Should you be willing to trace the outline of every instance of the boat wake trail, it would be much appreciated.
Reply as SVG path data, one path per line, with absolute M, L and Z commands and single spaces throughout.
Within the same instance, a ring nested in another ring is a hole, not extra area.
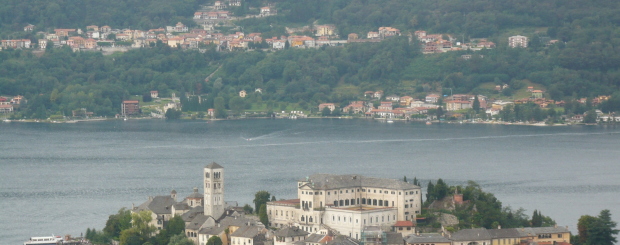
M 484 136 L 472 137 L 454 137 L 450 138 L 424 139 L 400 139 L 356 140 L 318 141 L 297 142 L 281 143 L 248 144 L 240 145 L 236 145 L 205 147 L 203 149 L 214 149 L 235 148 L 258 147 L 284 146 L 297 145 L 327 144 L 355 144 L 378 143 L 403 142 L 419 142 L 442 141 L 453 141 L 472 140 L 495 139 L 509 138 L 530 137 L 547 137 L 570 136 L 583 136 L 592 135 L 615 134 L 620 134 L 620 132 L 607 132 L 603 133 L 566 133 L 544 134 L 513 135 Z M 251 138 L 251 140 L 262 139 L 266 139 L 276 137 L 274 133 L 267 135 L 264 137 Z M 275 133 L 279 133 L 283 131 L 279 131 Z

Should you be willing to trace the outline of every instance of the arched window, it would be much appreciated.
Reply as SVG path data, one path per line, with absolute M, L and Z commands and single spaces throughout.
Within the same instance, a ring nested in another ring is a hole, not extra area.
M 387 201 L 389 200 L 384 200 L 384 206 L 386 206 L 387 207 L 389 202 Z
M 373 199 L 373 204 L 371 204 L 376 206 L 377 204 L 377 199 Z
M 349 204 L 349 200 L 347 200 L 349 199 L 345 200 L 345 206 L 348 206 Z
M 309 222 L 313 222 L 313 217 L 311 216 L 307 219 L 309 219 Z
M 361 204 L 366 204 L 366 199 L 364 198 L 361 199 Z
M 334 206 L 338 207 L 336 206 L 338 206 L 338 201 L 336 200 L 334 200 Z
M 351 199 L 351 205 L 355 205 L 355 199 Z
M 206 172 L 208 173 L 205 173 L 205 177 L 208 178 L 210 178 L 210 173 Z
M 383 200 L 379 200 L 378 204 L 379 206 L 383 206 Z
M 305 216 L 302 215 L 301 217 L 301 221 L 305 221 Z
M 343 200 L 339 200 L 339 206 L 343 206 L 344 204 Z

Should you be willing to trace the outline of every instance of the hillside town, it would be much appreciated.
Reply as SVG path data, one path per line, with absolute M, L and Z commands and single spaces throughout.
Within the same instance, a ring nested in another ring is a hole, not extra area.
M 210 6 L 203 6 L 201 10 L 194 13 L 192 26 L 196 25 L 201 28 L 189 28 L 186 23 L 179 22 L 173 25 L 147 30 L 139 30 L 127 28 L 117 29 L 107 25 L 100 26 L 94 25 L 87 26 L 83 29 L 79 28 L 61 28 L 45 31 L 36 32 L 37 40 L 23 39 L 1 40 L 0 49 L 13 48 L 45 50 L 48 46 L 53 47 L 69 46 L 75 51 L 89 51 L 122 52 L 134 48 L 151 47 L 159 42 L 172 48 L 191 49 L 200 49 L 213 44 L 218 51 L 251 50 L 257 48 L 275 50 L 280 50 L 287 47 L 306 48 L 318 48 L 324 46 L 340 46 L 353 43 L 379 42 L 388 38 L 401 35 L 401 30 L 391 27 L 382 27 L 366 33 L 350 33 L 346 35 L 346 39 L 341 39 L 336 26 L 331 24 L 315 24 L 298 28 L 285 28 L 289 36 L 269 37 L 264 36 L 260 33 L 246 33 L 242 31 L 226 34 L 217 29 L 222 26 L 227 26 L 233 29 L 242 30 L 239 26 L 234 25 L 232 21 L 249 18 L 261 18 L 277 15 L 277 9 L 273 3 L 269 3 L 265 6 L 261 7 L 257 15 L 235 16 L 228 8 L 241 6 L 241 0 L 228 0 L 224 1 L 216 1 Z M 411 41 L 414 37 L 419 41 L 421 52 L 425 54 L 439 53 L 451 51 L 491 49 L 496 47 L 495 43 L 483 38 L 473 39 L 467 43 L 448 34 L 428 34 L 423 29 L 407 34 Z M 528 41 L 527 36 L 510 36 L 507 43 L 511 47 L 527 47 Z M 33 32 L 37 29 L 35 25 L 29 24 L 23 27 L 23 32 Z M 313 36 L 300 35 L 309 32 L 313 33 Z
M 147 30 L 139 30 L 127 28 L 117 29 L 107 25 L 100 26 L 94 25 L 87 26 L 83 29 L 79 28 L 60 28 L 49 31 L 39 31 L 35 33 L 39 40 L 34 41 L 29 39 L 1 40 L 0 48 L 38 49 L 45 50 L 48 46 L 57 48 L 67 45 L 75 51 L 87 51 L 122 52 L 136 48 L 151 47 L 159 43 L 175 48 L 186 49 L 203 49 L 209 45 L 214 45 L 218 51 L 249 50 L 259 48 L 269 50 L 280 50 L 288 47 L 301 48 L 318 48 L 324 46 L 342 46 L 348 43 L 377 42 L 392 37 L 401 35 L 400 30 L 390 27 L 381 27 L 377 30 L 368 32 L 365 38 L 361 38 L 358 34 L 352 33 L 348 35 L 348 39 L 341 39 L 335 26 L 330 24 L 306 26 L 301 28 L 286 28 L 288 36 L 266 37 L 259 33 L 245 33 L 241 31 L 225 34 L 216 28 L 223 26 L 228 26 L 234 29 L 241 29 L 231 21 L 248 18 L 262 18 L 277 15 L 277 11 L 273 4 L 261 7 L 259 14 L 240 17 L 236 17 L 226 8 L 241 6 L 241 1 L 235 0 L 228 1 L 217 1 L 211 6 L 204 6 L 201 10 L 194 13 L 192 25 L 200 27 L 190 29 L 186 24 L 179 22 L 173 25 Z M 36 26 L 29 24 L 23 28 L 24 32 L 32 32 L 37 30 Z M 312 32 L 312 36 L 298 34 Z
M 151 218 L 149 225 L 156 227 L 155 233 L 165 229 L 172 218 L 180 216 L 185 223 L 184 233 L 195 245 L 206 245 L 211 237 L 219 237 L 224 245 L 410 245 L 433 244 L 458 245 L 479 245 L 506 244 L 541 245 L 545 244 L 568 245 L 570 241 L 570 233 L 567 227 L 532 227 L 504 229 L 488 229 L 480 228 L 451 231 L 442 225 L 440 229 L 418 228 L 418 216 L 422 209 L 422 192 L 419 186 L 404 181 L 355 175 L 314 174 L 290 184 L 297 187 L 297 196 L 292 199 L 272 200 L 266 203 L 266 212 L 269 222 L 261 222 L 257 216 L 247 213 L 234 202 L 225 201 L 225 172 L 222 166 L 214 162 L 204 167 L 203 174 L 202 193 L 196 187 L 191 194 L 184 198 L 178 197 L 176 191 L 172 190 L 169 195 L 151 196 L 144 203 L 130 208 L 133 213 L 150 212 Z M 446 200 L 457 206 L 466 204 L 462 194 L 455 194 Z

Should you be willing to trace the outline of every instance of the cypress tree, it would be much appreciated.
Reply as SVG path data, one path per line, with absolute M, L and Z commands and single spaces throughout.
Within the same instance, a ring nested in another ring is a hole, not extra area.
M 269 220 L 267 215 L 266 204 L 262 204 L 259 211 L 259 218 L 262 224 L 263 223 L 266 226 L 264 227 L 269 227 Z

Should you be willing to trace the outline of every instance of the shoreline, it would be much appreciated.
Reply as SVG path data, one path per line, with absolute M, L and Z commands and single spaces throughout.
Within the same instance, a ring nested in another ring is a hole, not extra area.
M 432 124 L 482 124 L 505 125 L 532 126 L 540 127 L 557 126 L 562 126 L 585 125 L 591 126 L 600 125 L 606 125 L 603 123 L 596 123 L 592 124 L 582 123 L 559 123 L 549 124 L 542 122 L 533 123 L 519 122 L 487 121 L 446 121 L 417 119 L 407 119 L 393 118 L 389 121 L 408 122 L 415 122 L 424 123 L 429 122 Z M 359 119 L 383 121 L 388 121 L 387 119 L 383 118 L 352 117 L 348 116 L 332 117 L 315 117 L 309 116 L 311 117 L 293 118 L 295 119 L 284 117 L 261 117 L 220 119 L 177 119 L 180 121 L 203 121 L 207 122 L 214 121 L 250 120 L 255 119 L 287 119 L 291 120 L 306 119 L 346 119 L 350 120 L 355 119 Z M 94 119 L 57 120 L 48 120 L 26 119 L 15 120 L 3 119 L 4 123 L 72 123 L 90 122 L 124 120 L 124 118 L 96 118 Z M 166 120 L 161 118 L 145 117 L 138 117 L 134 118 L 128 118 L 128 120 Z

